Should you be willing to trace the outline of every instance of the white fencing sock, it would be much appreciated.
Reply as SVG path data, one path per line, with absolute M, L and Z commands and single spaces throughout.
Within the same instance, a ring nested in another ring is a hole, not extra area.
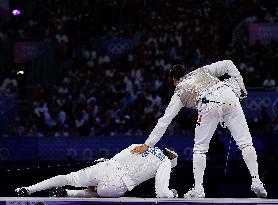
M 60 175 L 53 177 L 49 179 L 43 181 L 34 185 L 28 187 L 24 187 L 28 190 L 29 194 L 39 191 L 49 189 L 55 187 L 60 187 L 68 184 L 68 181 L 66 175 Z
M 248 146 L 242 149 L 242 155 L 245 162 L 251 175 L 253 179 L 257 179 L 259 180 L 258 168 L 257 157 L 255 149 L 253 146 Z
M 87 189 L 83 189 L 85 190 L 66 190 L 67 192 L 68 197 L 98 197 L 97 193 L 95 192 L 93 192 Z
M 202 187 L 203 185 L 203 181 L 204 171 L 206 167 L 206 155 L 204 154 L 198 153 L 194 153 L 193 156 L 193 170 L 195 182 L 195 188 L 197 189 Z

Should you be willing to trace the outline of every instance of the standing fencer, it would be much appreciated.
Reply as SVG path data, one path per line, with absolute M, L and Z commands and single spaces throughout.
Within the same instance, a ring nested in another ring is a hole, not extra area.
M 131 154 L 131 150 L 138 145 L 133 144 L 116 155 L 111 159 L 81 170 L 76 172 L 73 172 L 67 175 L 59 175 L 31 186 L 18 188 L 14 191 L 20 196 L 27 196 L 35 192 L 43 190 L 50 189 L 50 195 L 53 196 L 86 197 L 122 197 L 126 191 L 131 191 L 134 187 L 147 180 L 155 177 L 155 186 L 156 196 L 159 198 L 172 198 L 177 197 L 177 193 L 174 189 L 170 190 L 168 189 L 169 184 L 171 169 L 177 165 L 177 154 L 174 152 L 166 148 L 163 151 L 156 147 L 150 148 L 140 155 Z M 67 190 L 60 187 L 70 185 L 77 187 L 88 187 L 87 189 L 79 190 Z
M 231 60 L 223 60 L 197 69 L 190 72 L 182 65 L 174 65 L 170 71 L 170 75 L 176 88 L 174 93 L 164 115 L 159 119 L 157 124 L 144 144 L 133 149 L 131 153 L 141 153 L 150 147 L 155 145 L 159 141 L 174 117 L 176 116 L 182 107 L 192 108 L 198 110 L 198 118 L 195 130 L 195 135 L 193 153 L 193 169 L 195 184 L 193 188 L 184 195 L 185 198 L 201 198 L 205 197 L 203 185 L 203 177 L 206 166 L 206 153 L 209 147 L 209 143 L 216 129 L 219 122 L 223 127 L 227 126 L 242 153 L 243 158 L 248 168 L 252 178 L 251 190 L 255 192 L 258 197 L 266 197 L 267 193 L 259 177 L 256 151 L 253 146 L 252 139 L 249 130 L 239 99 L 247 96 L 247 92 L 244 85 L 242 76 Z M 224 75 L 229 76 L 226 80 L 220 82 L 219 78 Z

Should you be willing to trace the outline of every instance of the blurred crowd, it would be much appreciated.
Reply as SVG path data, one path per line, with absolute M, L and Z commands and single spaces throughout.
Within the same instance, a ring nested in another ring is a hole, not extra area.
M 154 126 L 158 118 L 162 116 L 172 94 L 173 88 L 167 74 L 171 66 L 176 63 L 182 63 L 191 69 L 223 59 L 231 59 L 239 69 L 245 81 L 246 86 L 271 88 L 277 86 L 278 47 L 275 41 L 265 46 L 259 42 L 251 46 L 244 40 L 240 43 L 232 43 L 232 34 L 235 27 L 247 17 L 252 21 L 263 22 L 278 22 L 277 1 L 258 1 L 254 0 L 242 1 L 237 0 L 215 1 L 144 0 L 99 0 L 93 1 L 85 0 L 81 2 L 70 0 L 66 2 L 55 0 L 46 1 L 36 0 L 32 6 L 32 10 L 12 18 L 12 24 L 2 26 L 0 33 L 0 41 L 9 37 L 16 39 L 46 39 L 54 41 L 56 46 L 56 61 L 63 61 L 69 58 L 73 60 L 69 69 L 64 69 L 63 73 L 54 85 L 46 81 L 39 85 L 33 93 L 33 109 L 19 113 L 16 122 L 16 135 L 29 135 L 34 136 L 53 135 L 58 136 L 81 135 L 113 135 L 118 134 L 137 135 L 148 134 Z M 135 47 L 112 60 L 105 50 L 98 49 L 95 40 L 100 36 L 120 38 L 133 37 L 138 39 Z M 167 130 L 170 134 L 194 129 L 196 113 L 191 110 L 183 110 Z M 8 84 L 16 88 L 16 82 L 11 79 L 3 81 L 1 90 L 6 90 Z M 269 117 L 271 122 L 266 125 L 271 130 L 277 126 L 277 117 Z

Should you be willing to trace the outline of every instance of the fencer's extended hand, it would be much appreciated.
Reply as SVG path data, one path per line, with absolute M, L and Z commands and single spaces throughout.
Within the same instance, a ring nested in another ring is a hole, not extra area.
M 141 154 L 145 152 L 147 149 L 148 151 L 149 146 L 145 144 L 137 146 L 135 148 L 131 150 L 131 153 L 134 154 Z

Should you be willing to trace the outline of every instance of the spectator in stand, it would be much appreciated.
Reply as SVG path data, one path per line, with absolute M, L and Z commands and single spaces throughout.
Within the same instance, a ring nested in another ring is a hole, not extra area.
M 276 86 L 276 82 L 273 78 L 270 72 L 268 72 L 265 80 L 264 81 L 262 86 L 267 87 L 272 87 Z
M 259 42 L 252 46 L 246 43 L 231 43 L 231 34 L 234 29 L 246 16 L 245 8 L 248 8 L 249 20 L 277 22 L 277 16 L 273 10 L 278 5 L 273 1 L 250 1 L 246 2 L 238 1 L 190 1 L 169 0 L 139 1 L 135 0 L 125 1 L 116 0 L 100 1 L 83 0 L 82 3 L 70 0 L 65 4 L 61 1 L 52 0 L 46 1 L 32 1 L 32 9 L 27 10 L 18 16 L 14 16 L 6 25 L 0 25 L 0 42 L 10 37 L 17 39 L 44 39 L 55 44 L 56 48 L 56 59 L 63 72 L 56 83 L 43 82 L 34 92 L 33 109 L 30 113 L 35 113 L 32 119 L 23 115 L 20 126 L 25 128 L 36 125 L 39 131 L 45 135 L 64 135 L 60 133 L 83 135 L 90 133 L 95 135 L 127 133 L 132 134 L 141 134 L 148 133 L 148 129 L 152 126 L 152 116 L 161 116 L 161 108 L 168 104 L 170 98 L 167 94 L 172 88 L 167 86 L 167 74 L 172 64 L 182 63 L 190 69 L 203 64 L 209 64 L 220 59 L 232 59 L 246 78 L 246 86 L 261 86 L 266 67 L 272 74 L 271 81 L 265 84 L 273 84 L 273 80 L 277 81 L 277 63 L 278 47 L 275 43 L 264 45 Z M 105 50 L 98 47 L 99 37 L 136 39 L 133 48 L 113 58 Z M 181 120 L 177 118 L 175 123 L 177 130 L 181 132 L 191 128 L 191 123 L 185 126 L 182 122 L 189 120 L 195 114 L 191 113 Z M 114 102 L 121 108 L 120 111 L 114 107 Z M 128 124 L 132 129 L 124 128 Z M 110 127 L 105 129 L 104 125 Z
M 17 94 L 18 84 L 18 83 L 15 77 L 11 74 L 7 76 L 4 80 L 0 88 L 0 91 L 2 95 L 7 96 L 15 96 Z

